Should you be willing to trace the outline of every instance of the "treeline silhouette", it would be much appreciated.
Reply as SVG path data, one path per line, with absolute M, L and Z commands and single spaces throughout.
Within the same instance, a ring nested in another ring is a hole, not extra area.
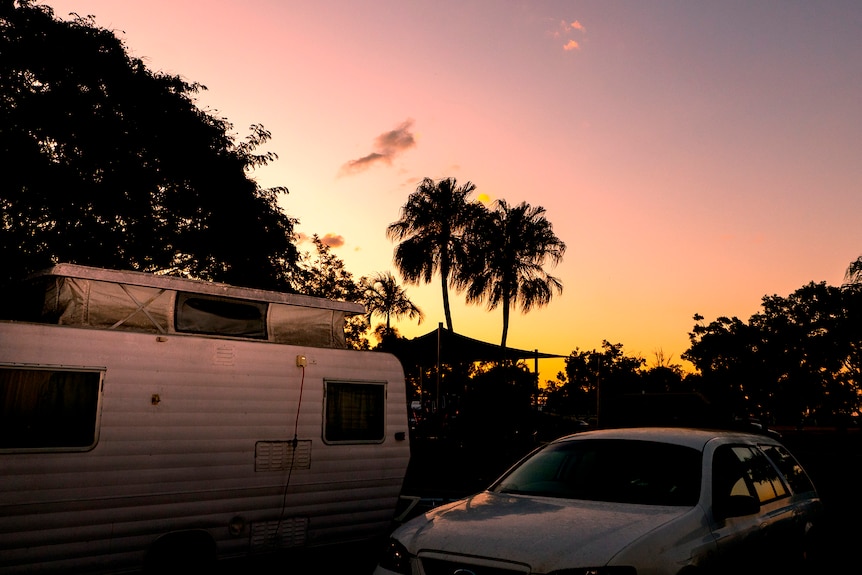
M 696 313 L 687 351 L 681 356 L 696 368 L 690 373 L 659 355 L 650 367 L 644 358 L 627 355 L 622 344 L 603 341 L 601 350 L 574 350 L 565 360 L 565 370 L 540 387 L 524 363 L 512 365 L 441 365 L 442 401 L 429 403 L 428 383 L 438 381 L 436 367 L 426 368 L 411 362 L 409 355 L 402 356 L 416 399 L 424 398 L 420 415 L 432 420 L 421 433 L 451 438 L 463 443 L 489 436 L 521 440 L 583 429 L 584 422 L 593 427 L 645 425 L 679 425 L 716 427 L 775 428 L 832 427 L 842 429 L 859 426 L 862 364 L 862 282 L 853 281 L 839 287 L 811 282 L 787 296 L 763 296 L 761 309 L 745 321 L 736 317 L 721 317 L 709 322 Z

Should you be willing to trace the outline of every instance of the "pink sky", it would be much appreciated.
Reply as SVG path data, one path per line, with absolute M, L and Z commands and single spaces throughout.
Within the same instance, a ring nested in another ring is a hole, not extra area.
M 512 316 L 508 341 L 510 346 L 561 354 L 599 348 L 605 339 L 654 364 L 657 351 L 676 364 L 687 347 L 694 314 L 750 318 L 766 295 L 788 295 L 810 281 L 840 285 L 846 266 L 862 253 L 862 33 L 862 4 L 854 1 L 778 2 L 435 1 L 233 0 L 49 0 L 57 16 L 92 14 L 97 25 L 114 30 L 149 67 L 207 85 L 198 105 L 232 121 L 239 140 L 253 123 L 263 124 L 274 136 L 266 148 L 280 159 L 255 175 L 263 186 L 285 185 L 291 190 L 280 205 L 300 222 L 298 232 L 339 238 L 335 252 L 355 277 L 394 269 L 385 230 L 421 178 L 455 177 L 461 183 L 472 181 L 485 197 L 541 206 L 568 249 L 562 265 L 550 271 L 564 282 L 564 291 L 547 308 Z M 464 305 L 462 296 L 452 294 L 454 330 L 474 338 L 499 342 L 502 311 Z M 419 336 L 444 321 L 439 286 L 407 286 L 407 294 L 425 311 L 427 321 L 396 324 L 403 336 Z M 552 379 L 563 363 L 542 360 L 541 380 Z

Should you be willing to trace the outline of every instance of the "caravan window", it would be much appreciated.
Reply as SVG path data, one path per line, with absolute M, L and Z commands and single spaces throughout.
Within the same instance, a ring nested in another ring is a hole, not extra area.
M 81 451 L 91 449 L 97 442 L 102 373 L 98 371 L 0 367 L 0 450 L 44 450 Z
M 382 442 L 385 437 L 385 400 L 386 388 L 384 383 L 351 382 L 347 381 L 325 381 L 324 441 L 328 443 L 351 443 Z
M 175 327 L 177 331 L 183 332 L 263 339 L 267 339 L 266 324 L 267 304 L 230 298 L 179 292 L 177 296 Z

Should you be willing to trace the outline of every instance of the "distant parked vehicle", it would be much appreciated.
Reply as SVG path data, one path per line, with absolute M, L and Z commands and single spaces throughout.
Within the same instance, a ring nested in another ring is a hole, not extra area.
M 552 442 L 521 460 L 485 491 L 432 510 L 396 528 L 374 575 L 446 574 L 687 575 L 706 573 L 790 573 L 811 561 L 823 511 L 816 489 L 798 462 L 776 438 L 761 434 L 676 428 L 625 428 L 581 432 Z

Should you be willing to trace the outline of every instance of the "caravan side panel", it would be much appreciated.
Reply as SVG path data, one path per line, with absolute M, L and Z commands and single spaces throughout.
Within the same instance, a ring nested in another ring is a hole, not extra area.
M 149 548 L 160 536 L 188 530 L 203 530 L 215 542 L 222 557 L 295 546 L 323 545 L 383 535 L 391 523 L 409 459 L 405 387 L 400 363 L 388 354 L 304 347 L 194 336 L 145 334 L 47 325 L 0 323 L 0 369 L 23 371 L 34 369 L 91 373 L 100 383 L 93 442 L 73 446 L 37 444 L 0 446 L 0 571 L 45 570 L 83 571 L 85 566 L 107 570 L 140 567 Z M 376 400 L 382 397 L 381 432 L 358 429 L 350 420 L 350 401 Z M 353 390 L 341 406 L 327 405 L 326 389 Z M 324 425 L 327 420 L 345 433 L 327 441 Z

